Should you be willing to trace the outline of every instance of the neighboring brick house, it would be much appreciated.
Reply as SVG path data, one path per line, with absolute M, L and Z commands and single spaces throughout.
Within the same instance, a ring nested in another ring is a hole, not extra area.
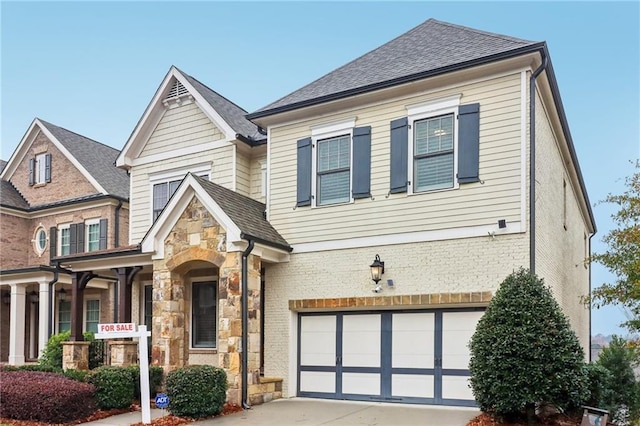
M 116 168 L 114 163 L 119 151 L 105 145 L 36 118 L 1 172 L 0 227 L 0 292 L 2 299 L 0 362 L 18 365 L 37 359 L 51 334 L 71 328 L 71 300 L 73 275 L 49 260 L 59 254 L 86 252 L 103 252 L 127 242 L 129 214 L 128 209 L 128 176 L 124 170 Z M 95 331 L 97 323 L 113 317 L 113 279 L 109 277 L 97 277 L 88 286 L 80 303 L 79 318 L 83 331 Z
M 69 255 L 59 259 L 71 269 L 102 275 L 115 268 L 129 268 L 130 310 L 123 316 L 151 327 L 152 362 L 169 370 L 188 364 L 212 364 L 227 370 L 230 401 L 255 404 L 283 395 L 450 405 L 474 405 L 468 384 L 468 339 L 503 278 L 520 267 L 533 269 L 551 288 L 588 354 L 590 311 L 579 300 L 589 292 L 589 237 L 597 232 L 546 45 L 430 20 L 304 87 L 250 114 L 174 66 L 170 69 L 117 159 L 117 165 L 129 171 L 131 179 L 130 242 L 137 247 L 101 255 Z M 373 283 L 371 273 L 375 269 L 383 273 Z

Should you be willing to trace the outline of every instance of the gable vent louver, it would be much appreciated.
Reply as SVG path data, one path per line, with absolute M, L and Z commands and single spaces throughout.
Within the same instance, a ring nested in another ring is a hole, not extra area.
M 182 104 L 186 101 L 192 101 L 193 98 L 189 92 L 184 86 L 181 82 L 176 80 L 174 84 L 162 102 L 167 106 L 178 106 Z

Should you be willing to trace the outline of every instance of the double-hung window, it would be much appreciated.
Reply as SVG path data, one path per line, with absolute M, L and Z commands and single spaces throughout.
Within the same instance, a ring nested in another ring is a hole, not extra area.
M 479 104 L 460 104 L 461 95 L 454 95 L 449 97 L 407 106 L 408 116 L 391 121 L 390 126 L 390 152 L 391 156 L 390 193 L 418 193 L 455 188 L 460 184 L 479 182 Z
M 60 256 L 69 255 L 70 253 L 71 242 L 70 239 L 70 225 L 61 225 L 58 227 L 59 237 L 59 245 L 58 252 Z
M 104 239 L 106 240 L 106 229 L 103 231 L 101 228 L 101 224 L 99 219 L 94 220 L 89 220 L 85 222 L 86 230 L 85 228 L 86 242 L 86 251 L 88 252 L 100 250 L 101 248 L 100 239 L 101 241 L 101 233 L 105 234 L 104 235 Z M 105 246 L 106 249 L 106 243 Z
M 311 136 L 297 141 L 297 206 L 324 206 L 349 203 L 356 199 L 370 197 L 370 180 L 371 126 L 355 127 L 355 118 L 345 121 L 326 124 L 311 127 Z
M 174 180 L 172 181 L 160 183 L 153 185 L 153 221 L 155 221 L 162 211 L 166 205 L 168 201 L 175 192 L 180 184 L 181 180 Z
M 58 302 L 58 333 L 70 330 L 71 328 L 71 301 L 66 300 L 62 300 Z
M 350 202 L 351 197 L 350 184 L 351 178 L 350 174 L 351 156 L 351 134 L 318 140 L 316 144 L 317 149 L 316 160 L 317 179 L 316 184 L 316 205 L 325 205 Z
M 90 332 L 97 333 L 98 329 L 98 324 L 100 321 L 100 300 L 86 300 L 85 305 L 85 331 Z
M 216 348 L 217 324 L 217 281 L 210 282 L 201 282 L 192 284 L 192 301 L 191 310 L 192 342 L 191 346 L 194 348 Z

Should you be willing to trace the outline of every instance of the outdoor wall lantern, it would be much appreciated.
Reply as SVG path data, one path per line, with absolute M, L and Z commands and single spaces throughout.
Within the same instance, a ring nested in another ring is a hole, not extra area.
M 59 301 L 63 301 L 66 300 L 67 291 L 63 288 L 61 288 L 58 292 L 57 296 Z
M 33 303 L 37 303 L 39 300 L 39 296 L 37 292 L 36 291 L 32 291 L 29 295 L 30 301 Z
M 384 272 L 384 262 L 380 260 L 380 258 L 378 254 L 376 254 L 373 262 L 370 266 L 371 270 L 371 275 L 372 279 L 375 283 L 377 286 L 381 278 L 381 277 Z
M 4 292 L 2 296 L 2 300 L 5 305 L 9 305 L 11 300 L 11 296 L 9 292 Z

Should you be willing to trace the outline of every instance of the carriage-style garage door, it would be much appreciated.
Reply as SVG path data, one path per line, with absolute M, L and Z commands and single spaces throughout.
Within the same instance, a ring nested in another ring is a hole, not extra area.
M 451 405 L 475 405 L 472 392 L 468 385 L 469 373 L 468 369 L 469 353 L 467 346 L 483 310 L 394 311 L 323 313 L 304 313 L 299 315 L 298 335 L 298 395 L 305 397 Z

